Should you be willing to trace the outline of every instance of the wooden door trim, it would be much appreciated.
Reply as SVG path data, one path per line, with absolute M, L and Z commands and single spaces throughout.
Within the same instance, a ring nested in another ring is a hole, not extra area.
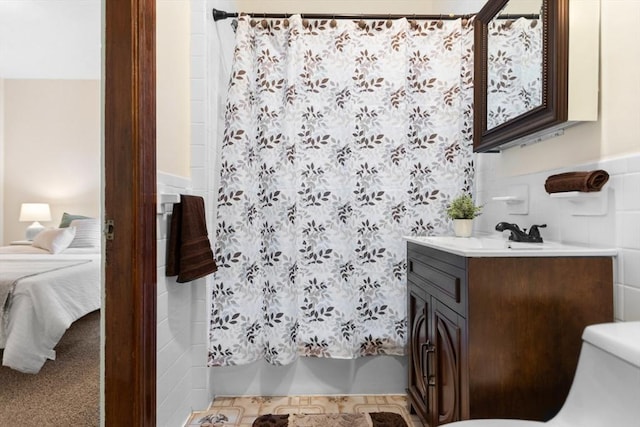
M 155 152 L 156 148 L 155 67 L 155 0 L 105 0 L 104 79 L 104 219 L 114 221 L 113 240 L 107 240 L 105 245 L 104 314 L 105 351 L 104 358 L 104 426 L 155 426 L 156 420 L 156 175 Z

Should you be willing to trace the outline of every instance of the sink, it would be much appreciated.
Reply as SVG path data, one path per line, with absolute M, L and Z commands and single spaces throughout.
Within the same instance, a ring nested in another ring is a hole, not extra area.
M 469 238 L 449 236 L 427 236 L 421 238 L 428 242 L 432 242 L 439 245 L 457 247 L 463 249 L 486 249 L 491 250 L 500 249 L 523 250 L 541 250 L 544 248 L 549 248 L 554 246 L 553 244 L 543 243 L 536 243 L 514 242 L 509 240 L 489 237 L 469 237 Z
M 614 248 L 599 248 L 571 245 L 555 242 L 534 243 L 514 242 L 506 239 L 499 235 L 489 235 L 485 236 L 462 237 L 448 236 L 404 236 L 404 240 L 463 256 L 482 257 L 499 257 L 558 256 L 615 256 L 617 252 Z
M 424 241 L 444 246 L 451 246 L 463 249 L 507 249 L 508 241 L 503 239 L 490 238 L 486 237 L 472 237 L 464 238 L 466 237 L 443 236 L 426 236 L 424 237 L 418 237 L 418 239 L 424 239 Z

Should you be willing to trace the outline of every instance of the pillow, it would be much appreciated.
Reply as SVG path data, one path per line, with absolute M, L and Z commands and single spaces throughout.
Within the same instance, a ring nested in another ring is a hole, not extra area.
M 49 228 L 45 229 L 36 235 L 31 245 L 38 248 L 44 249 L 53 254 L 57 254 L 67 248 L 74 239 L 76 232 L 76 227 L 68 227 L 66 228 Z
M 88 216 L 70 214 L 66 212 L 64 212 L 59 225 L 59 228 L 62 228 L 69 227 L 71 222 L 76 219 L 91 219 L 91 217 L 86 217 Z
M 98 219 L 92 219 L 76 219 L 71 221 L 70 227 L 76 227 L 75 237 L 69 246 L 70 248 L 93 247 L 100 247 L 101 238 L 100 227 Z

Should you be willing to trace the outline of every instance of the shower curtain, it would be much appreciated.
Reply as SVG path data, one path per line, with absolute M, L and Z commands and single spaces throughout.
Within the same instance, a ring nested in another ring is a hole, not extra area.
M 222 143 L 215 246 L 219 270 L 214 277 L 210 323 L 209 366 L 243 365 L 262 358 L 274 365 L 290 364 L 299 356 L 353 358 L 369 355 L 403 355 L 406 339 L 406 245 L 401 236 L 446 233 L 450 226 L 443 213 L 452 197 L 471 190 L 473 173 L 472 148 L 472 23 L 465 20 L 441 21 L 388 21 L 306 20 L 297 15 L 285 20 L 260 20 L 244 16 L 239 18 Z

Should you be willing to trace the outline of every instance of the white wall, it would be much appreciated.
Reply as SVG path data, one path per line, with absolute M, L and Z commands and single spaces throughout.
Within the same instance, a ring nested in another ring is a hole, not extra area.
M 158 0 L 156 10 L 156 97 L 157 119 L 156 123 L 157 145 L 157 171 L 185 177 L 190 177 L 189 153 L 191 112 L 190 101 L 190 21 L 191 17 L 189 0 Z
M 3 127 L 4 153 L 2 157 L 4 186 L 2 199 L 4 243 L 24 239 L 25 228 L 30 224 L 18 222 L 21 203 L 37 202 L 50 203 L 53 221 L 41 223 L 46 226 L 57 226 L 64 211 L 95 217 L 99 216 L 101 203 L 100 110 L 100 80 L 4 79 Z

